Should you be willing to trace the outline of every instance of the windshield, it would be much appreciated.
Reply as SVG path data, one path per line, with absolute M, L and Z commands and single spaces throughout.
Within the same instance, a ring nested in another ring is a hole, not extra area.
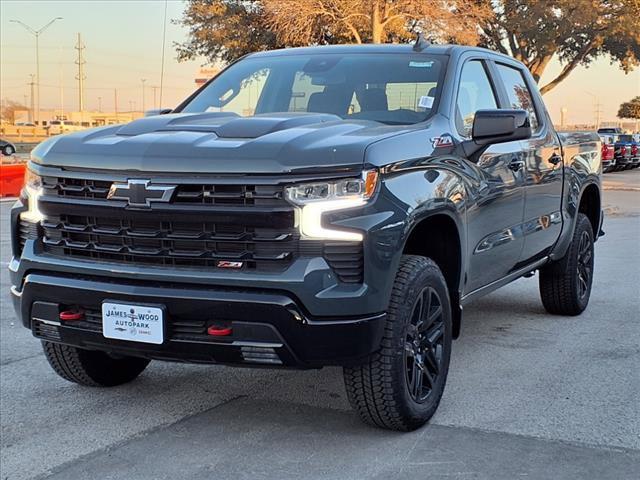
M 335 114 L 344 119 L 372 120 L 388 124 L 410 124 L 424 121 L 434 112 L 438 102 L 446 60 L 446 56 L 419 54 L 378 54 L 322 54 L 256 57 L 240 61 L 223 72 L 182 108 L 182 112 L 231 112 L 241 116 L 282 112 L 310 112 Z

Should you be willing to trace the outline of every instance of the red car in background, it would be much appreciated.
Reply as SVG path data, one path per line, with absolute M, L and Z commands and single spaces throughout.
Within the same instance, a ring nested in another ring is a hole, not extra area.
M 611 171 L 615 169 L 616 162 L 615 158 L 615 154 L 614 137 L 607 135 L 602 135 L 601 133 L 600 137 L 602 141 L 602 160 L 603 172 L 606 173 Z
M 16 150 L 14 145 L 4 140 L 0 140 L 0 151 L 3 155 L 0 155 L 0 197 L 16 197 L 22 188 L 25 168 L 25 161 L 13 155 Z

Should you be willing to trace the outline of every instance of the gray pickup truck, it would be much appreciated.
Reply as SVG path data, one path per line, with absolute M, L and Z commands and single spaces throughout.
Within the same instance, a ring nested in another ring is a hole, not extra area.
M 12 210 L 13 254 L 10 266 L 14 304 L 21 321 L 41 342 L 53 370 L 66 379 L 87 386 L 112 386 L 134 380 L 152 359 L 249 366 L 311 368 L 342 365 L 348 398 L 364 421 L 387 429 L 412 430 L 426 423 L 440 403 L 449 367 L 452 340 L 460 334 L 463 308 L 477 298 L 523 276 L 538 272 L 542 304 L 552 314 L 578 315 L 587 307 L 593 278 L 594 244 L 601 232 L 601 148 L 597 134 L 557 135 L 530 73 L 516 60 L 481 48 L 430 45 L 341 46 L 306 48 L 256 53 L 235 62 L 173 110 L 131 122 L 62 135 L 43 142 L 33 151 L 22 196 Z

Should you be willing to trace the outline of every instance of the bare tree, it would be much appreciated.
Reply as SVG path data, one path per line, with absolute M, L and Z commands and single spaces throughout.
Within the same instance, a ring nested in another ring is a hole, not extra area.
M 318 43 L 319 38 L 330 44 L 332 39 L 343 39 L 355 43 L 382 43 L 390 41 L 405 41 L 415 37 L 417 31 L 421 32 L 435 40 L 472 44 L 477 43 L 479 37 L 478 22 L 490 18 L 491 10 L 487 1 L 484 5 L 471 0 L 434 0 L 430 1 L 418 0 L 263 0 L 264 9 L 267 25 L 284 44 L 303 44 Z
M 475 0 L 189 0 L 182 18 L 175 22 L 189 28 L 189 37 L 186 42 L 176 45 L 179 59 L 190 59 L 202 55 L 211 62 L 218 60 L 228 62 L 253 51 L 285 47 L 323 44 L 354 43 L 405 42 L 415 38 L 416 32 L 422 32 L 426 37 L 439 42 L 451 41 L 474 44 L 480 39 L 479 22 L 487 20 L 493 15 L 489 1 L 479 3 Z

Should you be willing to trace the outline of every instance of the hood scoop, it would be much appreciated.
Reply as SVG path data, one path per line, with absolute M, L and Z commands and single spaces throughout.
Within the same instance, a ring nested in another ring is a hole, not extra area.
M 338 116 L 330 114 L 306 113 L 293 113 L 263 114 L 250 117 L 240 117 L 236 114 L 231 112 L 207 112 L 199 114 L 168 114 L 143 118 L 132 122 L 119 128 L 115 135 L 122 136 L 134 136 L 154 132 L 169 131 L 173 132 L 188 131 L 214 133 L 221 138 L 251 139 L 279 131 L 314 124 L 341 120 Z
M 215 129 L 216 135 L 221 138 L 257 138 L 261 136 L 279 131 L 315 124 L 340 120 L 339 116 L 328 114 L 306 113 L 287 113 L 285 114 L 272 114 L 258 115 L 251 117 L 233 119 L 221 125 Z
M 212 131 L 223 123 L 232 119 L 239 118 L 238 115 L 232 112 L 209 112 L 198 114 L 181 114 L 183 113 L 159 115 L 142 118 L 131 122 L 121 127 L 116 133 L 116 135 L 123 136 L 132 136 L 164 130 L 177 130 L 184 131 L 188 130 L 207 131 Z

